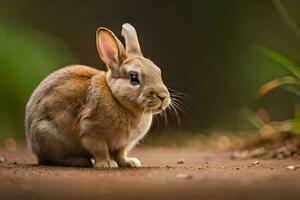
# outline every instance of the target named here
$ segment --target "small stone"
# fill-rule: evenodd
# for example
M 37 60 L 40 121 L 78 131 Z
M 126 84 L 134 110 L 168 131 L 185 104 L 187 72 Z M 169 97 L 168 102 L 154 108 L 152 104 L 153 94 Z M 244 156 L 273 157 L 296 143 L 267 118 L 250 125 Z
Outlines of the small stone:
M 176 177 L 182 179 L 191 179 L 194 177 L 190 174 L 177 174 Z
M 92 165 L 95 165 L 95 159 L 91 158 L 90 160 L 91 160 Z
M 5 162 L 5 158 L 2 156 L 0 156 L 0 163 L 1 163 Z
M 253 165 L 257 165 L 261 163 L 257 160 L 253 162 Z
M 177 161 L 177 164 L 184 164 L 185 163 L 185 159 L 181 159 Z
M 300 165 L 294 166 L 296 165 L 291 165 L 287 166 L 287 169 L 291 170 L 295 170 L 299 168 L 300 168 Z

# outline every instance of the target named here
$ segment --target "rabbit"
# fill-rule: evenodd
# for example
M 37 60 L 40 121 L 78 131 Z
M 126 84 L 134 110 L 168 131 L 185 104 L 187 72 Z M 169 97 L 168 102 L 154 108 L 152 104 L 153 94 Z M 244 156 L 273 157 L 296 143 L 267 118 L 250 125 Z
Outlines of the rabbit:
M 125 23 L 122 27 L 121 35 L 125 38 L 125 48 L 118 38 L 109 29 L 102 27 L 96 31 L 96 45 L 100 57 L 107 67 L 107 71 L 101 71 L 91 67 L 82 65 L 71 65 L 58 70 L 47 76 L 34 91 L 26 105 L 25 123 L 27 143 L 31 150 L 36 156 L 39 164 L 44 165 L 105 168 L 126 167 L 141 167 L 141 162 L 136 158 L 126 156 L 128 152 L 142 139 L 151 127 L 153 115 L 160 113 L 168 107 L 171 101 L 169 92 L 162 79 L 160 68 L 150 60 L 144 57 L 141 51 L 136 31 L 132 25 Z

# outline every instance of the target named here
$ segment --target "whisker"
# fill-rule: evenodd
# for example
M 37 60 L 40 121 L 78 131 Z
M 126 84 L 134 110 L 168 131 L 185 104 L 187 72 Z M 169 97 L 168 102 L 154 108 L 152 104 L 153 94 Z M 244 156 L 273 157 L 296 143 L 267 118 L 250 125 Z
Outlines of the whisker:
M 191 97 L 187 94 L 183 93 L 171 88 L 168 88 L 169 92 L 170 90 L 172 94 L 183 95 L 181 96 Z
M 174 107 L 176 111 L 178 114 L 177 114 L 180 118 L 180 120 L 182 116 L 186 117 L 187 115 L 187 113 L 185 112 L 186 111 L 176 105 L 174 103 Z
M 179 111 L 185 112 L 184 109 L 185 111 L 184 106 L 183 102 L 182 102 L 178 99 L 173 97 L 172 100 L 173 104 L 179 109 L 181 110 Z
M 171 116 L 172 117 L 171 107 L 171 103 L 170 106 L 166 108 L 165 112 L 164 110 L 166 116 L 169 117 Z
M 189 97 L 183 96 L 182 96 L 175 94 L 170 94 L 171 99 L 172 97 L 177 98 L 179 98 L 185 100 Z
M 179 102 L 175 100 L 173 100 L 173 102 L 174 106 L 182 112 L 186 112 L 185 111 L 182 104 Z
M 178 125 L 180 125 L 181 121 L 181 119 L 179 113 L 178 113 L 176 104 L 174 104 L 174 101 L 171 101 L 170 106 L 170 110 L 174 115 L 175 118 Z
M 164 126 L 165 124 L 165 129 L 168 125 L 168 120 L 167 115 L 165 111 L 161 112 L 164 114 L 162 114 L 164 118 L 164 124 L 165 122 Z

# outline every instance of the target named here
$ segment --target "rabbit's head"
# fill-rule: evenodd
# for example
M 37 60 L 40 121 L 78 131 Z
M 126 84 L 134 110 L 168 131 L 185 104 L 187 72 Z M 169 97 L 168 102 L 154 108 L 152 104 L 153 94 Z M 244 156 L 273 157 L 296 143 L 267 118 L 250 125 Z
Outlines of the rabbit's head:
M 97 48 L 101 58 L 108 67 L 108 71 L 106 77 L 108 86 L 110 89 L 113 95 L 118 101 L 121 104 L 133 112 L 150 112 L 154 114 L 157 114 L 167 108 L 170 103 L 170 95 L 167 88 L 162 81 L 161 70 L 153 62 L 142 55 L 136 31 L 132 25 L 127 23 L 123 24 L 121 33 L 125 40 L 125 48 L 117 37 L 109 30 L 105 28 L 100 28 L 97 30 L 96 37 Z

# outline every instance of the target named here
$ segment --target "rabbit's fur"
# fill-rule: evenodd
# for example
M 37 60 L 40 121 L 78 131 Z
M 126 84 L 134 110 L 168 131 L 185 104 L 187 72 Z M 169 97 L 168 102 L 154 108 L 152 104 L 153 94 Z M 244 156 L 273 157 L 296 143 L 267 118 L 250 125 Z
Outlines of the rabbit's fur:
M 160 69 L 148 59 L 144 58 L 141 52 L 136 32 L 133 26 L 129 24 L 123 24 L 122 33 L 125 39 L 126 49 L 110 30 L 103 28 L 99 28 L 96 35 L 98 52 L 102 60 L 106 63 L 108 70 L 107 72 L 97 70 L 88 66 L 78 65 L 69 66 L 56 71 L 43 80 L 33 93 L 27 104 L 25 124 L 28 144 L 36 155 L 40 164 L 72 166 L 92 166 L 91 158 L 95 160 L 94 167 L 137 167 L 141 165 L 139 159 L 127 157 L 127 153 L 147 132 L 151 126 L 152 116 L 166 109 L 170 102 L 170 95 L 162 80 Z

